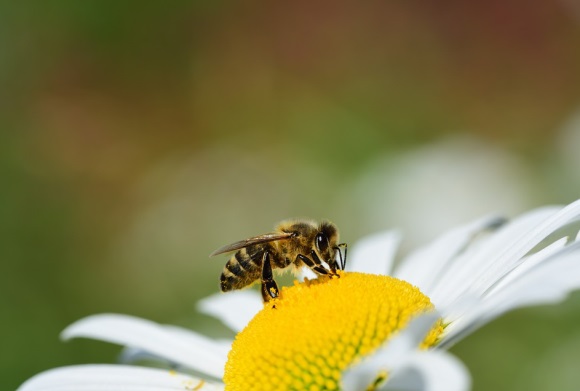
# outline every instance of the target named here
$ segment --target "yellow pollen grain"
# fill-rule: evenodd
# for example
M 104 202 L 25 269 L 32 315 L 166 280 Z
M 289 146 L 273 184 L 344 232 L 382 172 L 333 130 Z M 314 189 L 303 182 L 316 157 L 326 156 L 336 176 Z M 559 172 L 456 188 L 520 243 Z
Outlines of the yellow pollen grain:
M 405 326 L 412 317 L 433 309 L 430 299 L 409 283 L 387 276 L 348 272 L 340 272 L 340 278 L 321 278 L 281 289 L 280 297 L 266 304 L 242 332 L 238 334 L 229 354 L 224 377 L 225 391 L 269 390 L 339 390 L 341 373 L 348 367 L 384 344 L 392 335 Z M 427 336 L 421 346 L 425 348 L 434 345 L 444 328 L 440 320 Z

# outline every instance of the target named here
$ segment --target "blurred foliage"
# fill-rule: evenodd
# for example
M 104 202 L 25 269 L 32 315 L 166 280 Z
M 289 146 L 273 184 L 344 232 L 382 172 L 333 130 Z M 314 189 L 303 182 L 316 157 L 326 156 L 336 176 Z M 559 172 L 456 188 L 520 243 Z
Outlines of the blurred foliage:
M 580 126 L 574 120 L 580 98 L 580 9 L 571 1 L 403 2 L 296 2 L 292 3 L 203 1 L 137 2 L 133 1 L 54 1 L 0 2 L 0 190 L 1 321 L 0 386 L 9 391 L 37 372 L 57 366 L 86 362 L 112 362 L 119 348 L 88 340 L 61 344 L 56 336 L 66 325 L 83 316 L 106 311 L 126 313 L 216 334 L 217 322 L 194 312 L 195 301 L 216 291 L 223 259 L 207 259 L 207 254 L 225 243 L 269 230 L 276 221 L 293 216 L 333 219 L 349 243 L 374 230 L 402 227 L 407 249 L 429 239 L 444 229 L 487 212 L 517 213 L 540 203 L 570 202 L 579 195 L 578 157 Z M 579 356 L 566 345 L 577 346 L 578 295 L 561 306 L 524 310 L 505 316 L 453 348 L 472 370 L 476 390 L 573 389 L 580 379 L 570 365 Z

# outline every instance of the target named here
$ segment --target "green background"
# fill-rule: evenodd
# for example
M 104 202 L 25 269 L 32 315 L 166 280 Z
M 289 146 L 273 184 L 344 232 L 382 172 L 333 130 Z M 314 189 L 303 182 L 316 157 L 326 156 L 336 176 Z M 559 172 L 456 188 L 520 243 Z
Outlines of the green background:
M 217 281 L 225 259 L 208 259 L 208 254 L 221 245 L 270 230 L 277 220 L 298 216 L 332 219 L 341 229 L 342 239 L 350 243 L 375 230 L 397 228 L 404 234 L 403 254 L 445 229 L 492 211 L 513 215 L 544 203 L 568 203 L 580 195 L 580 122 L 576 119 L 580 101 L 580 8 L 571 1 L 399 2 L 270 2 L 180 1 L 158 2 L 62 1 L 0 2 L 0 180 L 0 389 L 11 390 L 36 373 L 57 366 L 93 362 L 114 362 L 119 348 L 95 341 L 59 342 L 58 333 L 74 320 L 99 312 L 120 312 L 188 327 L 213 335 L 228 335 L 218 322 L 195 312 L 194 302 L 218 290 Z M 561 305 L 515 311 L 483 328 L 451 349 L 470 367 L 476 390 L 575 390 L 580 382 L 580 294 Z

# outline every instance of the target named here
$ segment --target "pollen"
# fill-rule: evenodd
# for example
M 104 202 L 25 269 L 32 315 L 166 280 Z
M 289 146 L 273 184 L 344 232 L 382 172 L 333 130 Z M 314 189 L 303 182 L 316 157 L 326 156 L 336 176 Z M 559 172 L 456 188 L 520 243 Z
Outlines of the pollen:
M 430 299 L 409 283 L 392 277 L 350 272 L 340 272 L 339 277 L 318 279 L 282 288 L 279 297 L 265 304 L 263 308 L 236 337 L 228 357 L 224 378 L 226 391 L 269 390 L 340 390 L 342 372 L 383 345 L 415 316 L 434 309 Z M 425 348 L 435 345 L 443 329 L 442 322 L 438 321 L 420 346 Z

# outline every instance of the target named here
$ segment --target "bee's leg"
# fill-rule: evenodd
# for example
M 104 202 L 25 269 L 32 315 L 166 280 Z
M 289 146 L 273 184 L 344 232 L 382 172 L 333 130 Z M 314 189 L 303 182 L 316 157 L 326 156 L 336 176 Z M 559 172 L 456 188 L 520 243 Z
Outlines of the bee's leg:
M 306 264 L 309 268 L 315 272 L 320 275 L 325 275 L 329 274 L 329 271 L 320 264 L 320 259 L 316 256 L 318 263 L 317 263 L 313 260 L 299 253 L 298 257 L 302 262 Z
M 337 264 L 335 259 L 331 259 L 333 260 L 326 262 L 329 266 L 330 270 L 325 269 L 322 265 L 322 262 L 319 257 L 317 253 L 313 250 L 311 252 L 311 256 L 315 263 L 327 272 L 324 274 L 329 274 L 332 276 L 339 276 L 336 272 L 337 268 Z
M 270 255 L 268 251 L 265 251 L 262 261 L 261 291 L 264 303 L 270 300 L 279 296 L 279 291 L 276 283 L 273 278 L 272 268 L 270 261 Z

